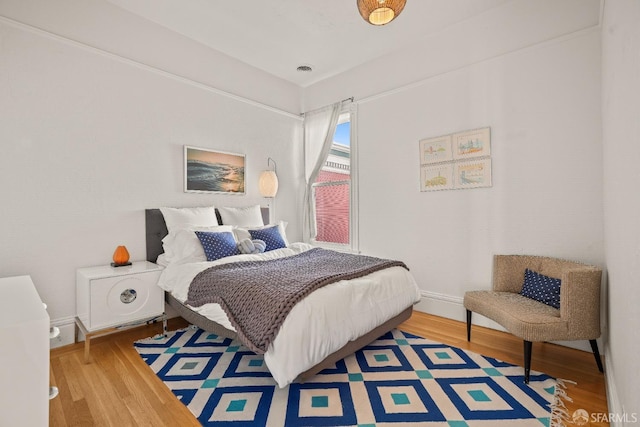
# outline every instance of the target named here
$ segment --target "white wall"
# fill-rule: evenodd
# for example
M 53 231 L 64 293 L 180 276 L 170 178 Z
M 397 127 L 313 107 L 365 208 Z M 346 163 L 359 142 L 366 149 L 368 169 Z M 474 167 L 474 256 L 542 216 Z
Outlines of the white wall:
M 636 185 L 640 180 L 640 138 L 640 61 L 640 3 L 636 0 L 610 0 L 605 3 L 604 17 L 602 29 L 603 67 L 603 94 L 602 98 L 604 158 L 604 213 L 606 260 L 608 272 L 609 323 L 610 327 L 605 361 L 608 381 L 609 410 L 614 413 L 640 416 L 640 370 L 637 360 L 640 350 L 637 329 L 640 324 L 640 289 L 638 285 L 640 274 L 640 201 Z M 623 425 L 619 422 L 611 425 Z
M 423 291 L 461 298 L 467 289 L 490 287 L 492 254 L 505 253 L 546 255 L 603 264 L 602 199 L 600 125 L 599 31 L 587 34 L 506 55 L 427 80 L 421 85 L 363 103 L 359 106 L 358 133 L 360 152 L 360 247 L 365 252 L 400 258 L 410 265 Z M 420 139 L 485 126 L 491 126 L 493 188 L 420 193 L 419 188 L 419 166 L 418 143 Z
M 466 290 L 490 287 L 493 254 L 504 253 L 544 255 L 571 259 L 604 266 L 600 97 L 600 34 L 597 2 L 529 2 L 514 1 L 489 13 L 460 24 L 427 41 L 305 89 L 305 103 L 310 108 L 354 94 L 358 105 L 360 248 L 365 253 L 401 259 L 409 265 L 425 296 L 418 308 L 427 312 L 463 320 L 462 298 Z M 494 183 L 492 188 L 420 193 L 418 140 L 490 125 Z M 525 21 L 529 12 L 533 15 L 531 27 L 510 27 L 510 13 Z M 457 30 L 477 35 L 466 48 L 455 34 Z M 496 328 L 494 324 L 476 316 L 473 321 Z M 571 344 L 588 350 L 587 342 Z M 380 85 L 387 91 L 375 92 Z M 390 82 L 381 84 L 381 76 Z
M 304 112 L 351 96 L 355 97 L 356 101 L 419 82 L 427 78 L 454 71 L 491 58 L 497 57 L 564 36 L 593 28 L 599 25 L 600 0 L 511 0 L 483 13 L 455 23 L 427 37 L 416 39 L 413 43 L 398 50 L 308 87 L 304 91 Z M 394 25 L 402 25 L 399 19 Z M 385 27 L 380 27 L 378 31 L 385 31 Z
M 26 274 L 31 275 L 43 300 L 49 304 L 49 312 L 53 322 L 70 319 L 75 313 L 75 270 L 79 267 L 109 263 L 116 245 L 126 245 L 133 260 L 145 260 L 144 208 L 165 206 L 244 205 L 267 202 L 258 193 L 257 183 L 259 171 L 267 168 L 267 156 L 277 160 L 282 185 L 277 199 L 277 215 L 290 223 L 288 230 L 294 240 L 300 238 L 298 187 L 296 183 L 301 175 L 301 120 L 296 116 L 261 107 L 219 94 L 215 90 L 164 74 L 7 21 L 0 20 L 0 194 L 1 214 L 0 277 Z M 226 196 L 183 193 L 183 148 L 184 144 L 246 154 L 247 195 Z M 287 92 L 272 94 L 273 99 L 286 98 Z M 263 75 L 254 73 L 252 80 L 259 82 Z M 298 104 L 297 96 L 292 96 L 289 104 Z

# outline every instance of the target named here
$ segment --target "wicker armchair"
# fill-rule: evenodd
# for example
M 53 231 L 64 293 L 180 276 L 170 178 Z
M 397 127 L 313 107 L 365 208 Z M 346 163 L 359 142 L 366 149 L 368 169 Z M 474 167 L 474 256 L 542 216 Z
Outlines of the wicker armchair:
M 471 319 L 473 311 L 493 320 L 524 341 L 524 373 L 525 383 L 529 383 L 532 342 L 564 340 L 589 340 L 599 371 L 604 372 L 596 340 L 601 335 L 600 326 L 600 290 L 602 270 L 597 267 L 569 261 L 546 257 L 518 255 L 494 255 L 493 289 L 489 291 L 470 291 L 465 293 L 464 306 L 467 311 L 467 341 L 471 339 Z M 521 295 L 524 273 L 527 268 L 549 277 L 561 279 L 560 296 L 560 310 Z

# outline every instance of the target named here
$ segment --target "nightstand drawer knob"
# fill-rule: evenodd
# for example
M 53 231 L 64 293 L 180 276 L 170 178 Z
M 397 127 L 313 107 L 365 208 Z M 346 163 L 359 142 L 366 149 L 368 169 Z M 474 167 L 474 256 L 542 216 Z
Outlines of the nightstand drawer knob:
M 137 297 L 137 292 L 133 289 L 127 289 L 121 293 L 120 296 L 120 301 L 125 304 L 128 304 L 133 302 Z

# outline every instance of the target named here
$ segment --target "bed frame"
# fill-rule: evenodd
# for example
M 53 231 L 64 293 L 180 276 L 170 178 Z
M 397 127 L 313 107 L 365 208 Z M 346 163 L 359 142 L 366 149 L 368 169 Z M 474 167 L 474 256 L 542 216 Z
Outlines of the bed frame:
M 342 348 L 327 357 L 317 365 L 302 373 L 297 377 L 297 381 L 303 381 L 312 377 L 319 372 L 333 365 L 338 361 L 371 343 L 381 336 L 395 328 L 400 324 L 411 317 L 412 311 L 412 305 L 402 312 L 364 335 L 348 343 Z M 146 244 L 147 260 L 153 263 L 157 261 L 158 256 L 163 253 L 162 240 L 168 233 L 164 218 L 159 209 L 146 209 L 145 213 L 146 235 Z M 165 291 L 165 301 L 173 308 L 187 321 L 209 332 L 232 339 L 238 338 L 236 333 L 190 309 Z M 269 209 L 262 207 L 261 211 L 265 224 L 269 223 Z M 218 222 L 222 224 L 219 212 L 216 210 Z

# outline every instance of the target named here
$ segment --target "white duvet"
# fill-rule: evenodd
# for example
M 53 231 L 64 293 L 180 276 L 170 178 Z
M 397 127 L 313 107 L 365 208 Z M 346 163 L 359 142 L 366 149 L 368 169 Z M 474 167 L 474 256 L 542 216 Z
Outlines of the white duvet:
M 412 275 L 403 267 L 394 267 L 373 273 L 361 278 L 336 282 L 315 291 L 294 306 L 264 356 L 265 363 L 281 389 L 293 381 L 297 376 L 317 364 L 349 342 L 359 337 L 397 315 L 420 299 L 419 289 Z M 272 259 L 294 255 L 313 248 L 304 243 L 293 243 L 288 247 L 259 254 L 230 256 L 216 261 L 167 265 L 160 278 L 158 285 L 182 302 L 186 301 L 191 280 L 201 271 L 212 266 L 236 261 Z M 207 304 L 200 307 L 189 307 L 193 310 L 229 329 L 235 330 L 219 304 Z

